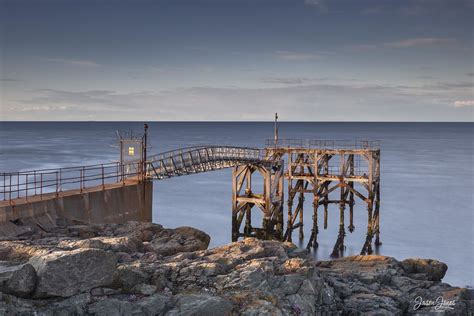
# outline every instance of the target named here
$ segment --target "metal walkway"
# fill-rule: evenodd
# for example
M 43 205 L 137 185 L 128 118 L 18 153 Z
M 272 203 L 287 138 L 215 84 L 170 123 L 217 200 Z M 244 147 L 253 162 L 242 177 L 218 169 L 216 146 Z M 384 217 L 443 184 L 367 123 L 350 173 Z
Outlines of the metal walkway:
M 138 161 L 133 161 L 120 164 L 120 162 L 53 169 L 32 170 L 4 173 L 0 173 L 0 201 L 9 202 L 22 198 L 28 200 L 29 197 L 40 196 L 53 193 L 57 195 L 61 192 L 68 190 L 85 190 L 90 187 L 118 183 L 133 179 L 140 180 L 148 179 L 159 180 L 179 176 L 229 168 L 246 164 L 266 164 L 267 162 L 264 158 L 264 150 L 255 148 L 227 146 L 196 146 L 183 148 L 154 155 L 148 157 L 146 162 Z
M 171 151 L 148 157 L 147 162 L 146 177 L 154 179 L 161 179 L 216 170 L 233 167 L 245 164 L 265 164 L 264 154 L 264 150 L 255 148 L 223 146 L 199 146 L 197 147 L 190 147 Z

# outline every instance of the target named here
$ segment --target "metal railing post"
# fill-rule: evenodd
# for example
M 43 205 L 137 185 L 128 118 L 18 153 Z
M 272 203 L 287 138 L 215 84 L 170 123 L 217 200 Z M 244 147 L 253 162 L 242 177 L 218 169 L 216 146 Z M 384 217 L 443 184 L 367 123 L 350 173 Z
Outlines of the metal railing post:
M 105 190 L 104 177 L 104 166 L 102 163 L 101 165 L 102 181 L 102 189 Z
M 122 176 L 122 183 L 124 187 L 125 185 L 125 180 L 124 171 L 125 167 L 122 163 L 121 170 L 121 174 L 122 172 L 121 178 Z
M 26 194 L 26 201 L 28 201 L 28 172 L 25 176 L 25 180 Z
M 3 191 L 3 200 L 5 201 L 7 200 L 6 181 L 6 173 L 4 173 L 3 176 L 4 180 Z
M 80 171 L 80 191 L 82 194 L 83 190 L 83 178 L 84 168 L 81 168 Z
M 58 197 L 59 193 L 59 172 L 57 171 L 55 172 L 56 176 L 56 197 Z
M 37 194 L 37 183 L 36 174 L 36 170 L 34 170 L 34 192 L 36 196 Z
M 43 173 L 40 173 L 40 198 L 42 201 L 43 195 Z
M 21 197 L 20 196 L 20 175 L 18 171 L 17 176 L 17 198 Z
M 12 175 L 10 173 L 9 178 L 9 199 L 11 203 L 11 189 L 12 191 L 11 186 L 11 179 Z

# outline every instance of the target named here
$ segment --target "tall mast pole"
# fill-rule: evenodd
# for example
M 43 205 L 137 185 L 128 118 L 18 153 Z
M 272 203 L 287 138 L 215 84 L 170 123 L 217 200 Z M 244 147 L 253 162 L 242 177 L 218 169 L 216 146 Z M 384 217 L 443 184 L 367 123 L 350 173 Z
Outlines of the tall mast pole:
M 278 115 L 279 114 L 275 113 L 275 117 L 274 130 L 274 146 L 277 147 L 278 143 Z

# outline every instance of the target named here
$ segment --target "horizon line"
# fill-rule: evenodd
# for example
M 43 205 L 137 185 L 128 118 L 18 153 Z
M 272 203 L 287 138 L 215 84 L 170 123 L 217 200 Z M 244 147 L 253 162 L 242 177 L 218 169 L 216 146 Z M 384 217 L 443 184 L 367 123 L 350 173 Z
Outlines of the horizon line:
M 37 120 L 33 121 L 29 120 L 0 120 L 0 123 L 274 123 L 274 120 L 194 120 L 196 121 L 190 120 Z M 278 123 L 474 123 L 474 121 L 394 121 L 389 120 L 373 121 L 320 121 L 298 120 L 278 120 Z

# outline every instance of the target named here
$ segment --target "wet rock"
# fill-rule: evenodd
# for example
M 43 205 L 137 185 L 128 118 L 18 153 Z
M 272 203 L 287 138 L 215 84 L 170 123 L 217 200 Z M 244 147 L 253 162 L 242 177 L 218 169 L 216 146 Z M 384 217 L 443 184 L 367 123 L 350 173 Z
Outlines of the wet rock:
M 0 264 L 0 292 L 11 294 L 20 297 L 29 297 L 35 288 L 37 276 L 36 277 L 36 272 L 32 265 L 28 264 L 16 265 L 10 265 Z
M 116 264 L 116 258 L 115 254 L 96 249 L 78 249 L 70 251 L 58 251 L 42 256 L 31 258 L 29 262 L 36 269 L 38 277 L 38 281 L 35 293 L 35 297 L 50 297 L 54 296 L 67 297 L 83 292 L 88 291 L 93 288 L 102 286 L 106 286 L 112 283 L 114 273 Z

